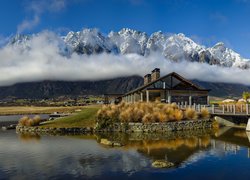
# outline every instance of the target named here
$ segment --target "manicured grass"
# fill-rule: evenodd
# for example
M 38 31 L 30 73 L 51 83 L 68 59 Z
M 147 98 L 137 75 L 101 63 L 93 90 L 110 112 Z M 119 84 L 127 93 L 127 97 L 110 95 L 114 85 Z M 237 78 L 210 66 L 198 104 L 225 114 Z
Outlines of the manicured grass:
M 31 114 L 49 114 L 54 112 L 67 113 L 73 112 L 78 109 L 82 109 L 83 107 L 76 106 L 68 107 L 44 107 L 26 106 L 16 106 L 12 107 L 0 107 L 0 115 L 17 115 L 22 114 L 20 115 Z
M 81 112 L 76 113 L 70 116 L 66 117 L 59 118 L 51 121 L 44 122 L 41 126 L 48 127 L 94 127 L 95 125 L 95 120 L 97 111 L 102 107 L 100 106 L 87 106 L 83 108 Z
M 208 103 L 213 104 L 221 104 L 222 102 L 222 100 L 210 100 L 210 102 Z

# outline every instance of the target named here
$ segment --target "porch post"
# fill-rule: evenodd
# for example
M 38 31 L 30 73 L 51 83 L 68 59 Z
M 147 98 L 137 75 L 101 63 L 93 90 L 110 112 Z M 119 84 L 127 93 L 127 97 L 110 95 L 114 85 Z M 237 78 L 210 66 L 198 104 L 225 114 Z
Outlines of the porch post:
M 189 106 L 192 106 L 192 96 L 189 96 Z
M 211 104 L 209 102 L 209 99 L 210 101 L 209 96 L 207 96 L 207 105 Z
M 149 92 L 150 91 L 146 90 L 146 102 L 149 102 Z
M 171 94 L 169 90 L 168 93 L 168 103 L 171 103 Z
M 141 102 L 143 102 L 143 92 L 140 93 Z

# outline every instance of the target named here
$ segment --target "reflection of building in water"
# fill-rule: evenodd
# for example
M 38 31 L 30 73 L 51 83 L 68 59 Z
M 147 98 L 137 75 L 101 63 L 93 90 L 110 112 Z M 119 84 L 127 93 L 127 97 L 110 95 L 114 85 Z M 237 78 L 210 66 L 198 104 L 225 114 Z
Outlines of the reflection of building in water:
M 210 148 L 211 144 L 210 135 L 211 131 L 207 130 L 197 130 L 195 131 L 172 132 L 160 134 L 150 133 L 136 133 L 124 134 L 126 133 L 98 134 L 97 139 L 105 138 L 113 142 L 118 142 L 125 145 L 121 148 L 127 150 L 134 149 L 141 154 L 148 157 L 152 160 L 166 160 L 173 163 L 177 166 L 183 162 L 189 159 L 197 159 L 196 156 L 200 154 L 199 152 Z
M 248 152 L 247 156 L 249 159 L 250 155 L 250 149 L 249 151 L 250 146 L 250 143 L 247 134 L 245 130 L 239 129 L 230 128 L 225 131 L 223 128 L 222 132 L 223 130 L 223 133 L 219 132 L 216 137 L 215 135 L 213 138 L 212 144 L 213 148 L 218 150 L 219 148 L 222 152 L 226 153 L 227 152 L 234 152 L 236 155 L 240 148 L 240 147 L 244 147 L 248 148 Z
M 201 137 L 179 138 L 168 140 L 146 141 L 144 141 L 142 146 L 138 147 L 137 151 L 149 157 L 154 160 L 164 159 L 175 164 L 177 166 L 191 157 L 192 157 L 198 152 L 201 150 L 204 150 L 210 147 L 210 137 L 208 136 L 205 136 Z
M 213 149 L 220 149 L 224 151 L 222 152 L 234 152 L 232 153 L 237 154 L 237 150 L 238 151 L 240 150 L 240 146 L 236 144 L 232 144 L 227 142 L 212 140 L 212 145 Z
M 243 147 L 250 148 L 250 144 L 245 131 L 237 129 L 222 129 L 222 132 L 216 132 L 216 135 L 211 136 L 212 132 L 208 131 L 201 130 L 191 131 L 172 132 L 160 134 L 144 133 L 132 133 L 128 134 L 120 133 L 102 135 L 97 138 L 106 138 L 114 142 L 119 142 L 125 145 L 121 148 L 126 150 L 130 149 L 134 149 L 141 154 L 148 157 L 152 160 L 165 160 L 173 163 L 177 166 L 188 163 L 196 161 L 202 157 L 206 156 L 207 152 L 210 154 L 217 156 L 223 156 L 226 154 L 231 152 L 236 154 Z M 248 152 L 248 157 L 250 157 L 250 149 Z

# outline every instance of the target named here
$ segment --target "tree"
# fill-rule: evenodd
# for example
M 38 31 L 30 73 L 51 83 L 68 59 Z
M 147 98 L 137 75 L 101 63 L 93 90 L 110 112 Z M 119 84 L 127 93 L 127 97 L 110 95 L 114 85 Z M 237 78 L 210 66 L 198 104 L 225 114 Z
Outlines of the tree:
M 242 98 L 246 100 L 250 98 L 250 93 L 248 92 L 244 92 L 243 91 Z

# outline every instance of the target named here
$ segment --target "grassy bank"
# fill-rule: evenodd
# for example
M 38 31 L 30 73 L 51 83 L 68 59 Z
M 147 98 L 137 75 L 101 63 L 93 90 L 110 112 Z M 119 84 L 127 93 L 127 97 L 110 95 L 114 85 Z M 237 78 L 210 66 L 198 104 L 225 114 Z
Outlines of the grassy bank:
M 95 125 L 95 120 L 97 111 L 102 107 L 100 106 L 87 106 L 83 108 L 81 112 L 76 113 L 70 116 L 65 117 L 56 119 L 55 120 L 46 122 L 41 125 L 41 126 L 46 127 L 61 127 L 59 128 L 66 127 L 94 127 Z
M 14 106 L 12 107 L 0 107 L 0 115 L 17 115 L 34 114 L 49 114 L 55 112 L 66 113 L 70 113 L 76 111 L 74 110 L 85 108 L 83 107 L 76 106 L 68 107 L 44 107 L 26 106 Z

